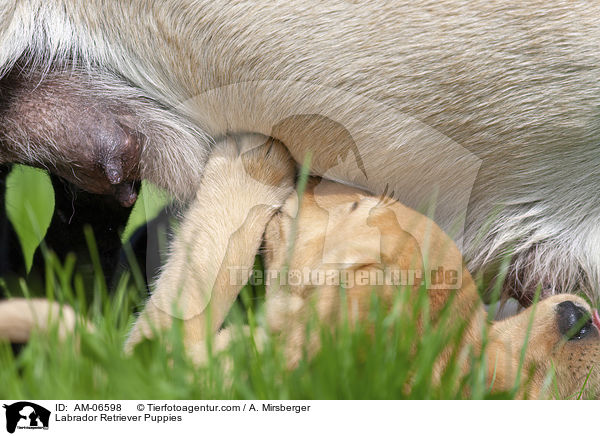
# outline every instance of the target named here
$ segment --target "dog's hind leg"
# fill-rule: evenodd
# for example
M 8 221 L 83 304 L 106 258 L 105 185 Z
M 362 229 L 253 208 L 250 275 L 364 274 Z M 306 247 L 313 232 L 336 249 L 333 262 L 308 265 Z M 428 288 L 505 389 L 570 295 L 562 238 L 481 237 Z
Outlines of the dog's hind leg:
M 145 337 L 153 336 L 154 331 L 169 327 L 175 317 L 183 320 L 186 346 L 205 340 L 207 335 L 214 333 L 221 324 L 248 276 L 259 248 L 266 225 L 274 212 L 279 208 L 292 191 L 295 167 L 291 158 L 284 147 L 279 142 L 260 135 L 242 135 L 226 138 L 219 142 L 207 165 L 196 198 L 185 215 L 180 229 L 171 248 L 171 255 L 156 285 L 156 289 L 134 327 L 126 346 L 127 351 Z

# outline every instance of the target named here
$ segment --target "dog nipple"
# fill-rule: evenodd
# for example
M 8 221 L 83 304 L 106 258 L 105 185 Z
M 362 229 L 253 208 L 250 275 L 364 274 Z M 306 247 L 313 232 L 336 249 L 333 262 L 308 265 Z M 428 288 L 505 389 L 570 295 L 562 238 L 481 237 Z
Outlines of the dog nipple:
M 137 190 L 135 184 L 131 182 L 126 182 L 115 186 L 115 196 L 117 200 L 124 207 L 131 207 L 136 202 L 137 198 Z
M 122 180 L 123 175 L 121 166 L 117 161 L 112 160 L 105 163 L 104 167 L 104 171 L 107 178 L 111 185 L 118 185 Z

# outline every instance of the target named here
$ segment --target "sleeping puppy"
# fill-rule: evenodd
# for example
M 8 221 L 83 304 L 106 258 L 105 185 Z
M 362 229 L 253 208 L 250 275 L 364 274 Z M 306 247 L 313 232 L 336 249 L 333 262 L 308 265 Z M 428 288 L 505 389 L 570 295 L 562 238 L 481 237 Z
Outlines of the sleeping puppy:
M 289 366 L 294 367 L 306 346 L 310 354 L 319 348 L 318 339 L 304 336 L 312 307 L 321 322 L 334 326 L 344 309 L 354 322 L 365 321 L 373 291 L 390 307 L 401 288 L 409 290 L 409 302 L 424 288 L 427 292 L 432 321 L 437 322 L 442 309 L 449 303 L 455 320 L 469 320 L 462 344 L 480 348 L 487 317 L 472 277 L 464 266 L 461 254 L 453 242 L 432 220 L 389 198 L 373 196 L 361 190 L 318 178 L 310 178 L 301 198 L 292 188 L 295 169 L 286 149 L 276 141 L 257 134 L 220 140 L 209 161 L 193 208 L 195 215 L 182 224 L 165 272 L 178 271 L 175 275 L 163 275 L 158 287 L 135 325 L 126 348 L 131 349 L 142 337 L 151 337 L 157 328 L 167 328 L 175 316 L 184 320 L 185 342 L 193 358 L 199 362 L 206 360 L 205 337 L 217 332 L 244 282 L 243 272 L 250 270 L 264 233 L 267 286 L 267 327 L 284 338 Z M 517 378 L 522 346 L 526 341 L 529 323 L 533 317 L 522 371 L 535 370 L 526 395 L 535 398 L 541 396 L 544 378 L 551 366 L 555 369 L 560 394 L 565 397 L 580 389 L 591 370 L 587 386 L 592 393 L 600 384 L 600 375 L 591 367 L 600 355 L 600 317 L 581 297 L 564 294 L 547 298 L 516 316 L 490 325 L 487 355 L 495 389 L 510 389 Z M 216 335 L 215 349 L 224 348 L 233 333 L 227 329 Z M 436 373 L 443 369 L 451 349 L 439 358 Z M 341 286 L 346 288 L 346 300 L 340 297 Z M 286 197 L 282 208 L 277 209 L 282 197 Z

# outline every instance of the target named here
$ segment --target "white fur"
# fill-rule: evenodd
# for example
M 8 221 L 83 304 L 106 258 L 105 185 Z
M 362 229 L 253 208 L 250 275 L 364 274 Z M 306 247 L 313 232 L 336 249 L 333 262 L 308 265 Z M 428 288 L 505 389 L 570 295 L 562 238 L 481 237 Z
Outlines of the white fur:
M 342 165 L 332 169 L 322 164 L 334 139 L 318 129 L 312 135 L 293 125 L 280 139 L 301 162 L 307 143 L 314 149 L 314 170 L 330 177 L 381 192 L 387 183 L 401 201 L 415 208 L 438 195 L 435 218 L 446 231 L 464 219 L 465 253 L 473 270 L 485 267 L 509 251 L 517 254 L 512 273 L 527 268 L 528 276 L 552 290 L 568 291 L 576 287 L 597 294 L 600 272 L 600 200 L 600 156 L 598 150 L 598 108 L 600 101 L 600 29 L 597 24 L 600 5 L 594 2 L 546 1 L 367 1 L 258 0 L 250 2 L 193 0 L 110 2 L 96 0 L 0 0 L 0 66 L 6 70 L 21 57 L 41 66 L 75 63 L 118 73 L 177 114 L 193 119 L 195 139 L 184 143 L 168 138 L 147 155 L 147 160 L 160 159 L 147 176 L 168 186 L 173 193 L 190 197 L 203 167 L 209 137 L 244 131 L 268 134 L 282 116 L 314 110 L 344 125 L 354 138 L 367 169 L 366 181 L 359 170 Z

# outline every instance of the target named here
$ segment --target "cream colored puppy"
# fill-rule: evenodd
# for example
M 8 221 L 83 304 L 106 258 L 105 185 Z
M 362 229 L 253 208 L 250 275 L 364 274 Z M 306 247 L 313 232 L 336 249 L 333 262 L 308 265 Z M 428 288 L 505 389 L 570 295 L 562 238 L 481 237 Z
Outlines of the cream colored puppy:
M 171 254 L 156 285 L 156 289 L 134 327 L 126 346 L 128 350 L 143 337 L 151 336 L 154 328 L 165 328 L 171 325 L 173 318 L 183 318 L 186 344 L 190 345 L 206 338 L 207 332 L 212 333 L 219 328 L 240 290 L 239 284 L 230 280 L 230 269 L 250 269 L 260 245 L 265 228 L 271 217 L 289 196 L 293 189 L 295 165 L 285 148 L 278 142 L 260 135 L 248 135 L 229 137 L 218 143 L 207 165 L 201 185 L 171 248 Z
M 293 284 L 288 276 L 287 286 L 267 282 L 267 314 L 269 328 L 284 335 L 291 366 L 301 359 L 305 346 L 310 354 L 318 348 L 317 336 L 306 339 L 306 326 L 314 307 L 321 321 L 334 323 L 346 310 L 351 320 L 366 321 L 373 291 L 390 307 L 401 288 L 413 290 L 415 298 L 419 289 L 427 288 L 432 318 L 436 323 L 441 308 L 450 303 L 454 320 L 470 320 L 464 336 L 464 343 L 479 349 L 487 317 L 471 275 L 464 267 L 461 254 L 447 235 L 427 217 L 394 201 L 383 201 L 360 190 L 328 181 L 312 178 L 300 202 L 294 192 L 282 209 L 269 223 L 265 237 L 267 276 L 274 277 L 278 271 L 310 271 L 314 279 L 319 271 L 324 278 L 333 271 L 355 283 L 346 290 L 346 298 L 342 301 L 340 285 L 316 285 L 312 282 Z M 589 373 L 588 387 L 592 392 L 600 386 L 600 373 L 592 368 L 600 355 L 600 318 L 582 298 L 573 295 L 563 294 L 548 298 L 518 315 L 490 326 L 487 353 L 490 383 L 494 378 L 494 389 L 510 389 L 518 378 L 534 370 L 531 386 L 520 394 L 535 398 L 549 393 L 542 391 L 544 380 L 551 367 L 556 371 L 560 395 L 565 398 L 581 389 Z M 335 237 L 334 253 L 327 253 L 325 239 Z M 524 343 L 526 351 L 522 375 L 518 369 Z M 567 335 L 580 320 L 582 324 L 569 341 Z M 443 353 L 436 368 L 442 369 L 449 354 Z M 380 257 L 380 262 L 368 262 L 367 257 Z M 373 238 L 373 227 L 379 232 L 381 238 Z M 531 321 L 530 338 L 525 338 Z M 376 282 L 378 272 L 384 281 Z M 290 245 L 294 251 L 288 256 Z M 438 277 L 443 269 L 445 277 Z
M 188 228 L 185 222 L 178 236 L 166 271 L 177 271 L 173 276 L 163 275 L 157 291 L 151 298 L 133 330 L 128 345 L 129 349 L 144 336 L 152 336 L 154 330 L 168 327 L 175 316 L 184 319 L 185 344 L 198 362 L 206 358 L 203 342 L 207 334 L 216 333 L 244 282 L 235 274 L 250 270 L 265 228 L 266 276 L 280 279 L 267 281 L 267 312 L 269 329 L 281 333 L 291 367 L 299 360 L 306 345 L 313 352 L 319 345 L 315 338 L 305 338 L 306 326 L 313 306 L 322 322 L 334 325 L 342 310 L 347 310 L 353 321 L 365 321 L 373 291 L 391 306 L 400 285 L 414 291 L 427 288 L 432 320 L 436 322 L 441 309 L 449 303 L 456 320 L 470 320 L 463 343 L 479 348 L 487 317 L 470 274 L 464 266 L 461 254 L 453 242 L 432 220 L 393 200 L 373 196 L 361 190 L 312 177 L 301 199 L 292 190 L 294 167 L 284 147 L 273 139 L 252 135 L 239 140 L 227 139 L 219 144 L 207 164 L 205 176 L 196 199 L 196 215 Z M 551 366 L 556 370 L 560 394 L 566 396 L 580 389 L 600 353 L 600 318 L 581 297 L 564 294 L 545 299 L 534 308 L 491 326 L 488 352 L 490 379 L 494 377 L 494 389 L 511 388 L 518 376 L 519 361 L 533 311 L 533 321 L 525 356 L 524 371 L 535 370 L 527 395 L 535 397 L 541 396 L 544 378 Z M 600 386 L 598 371 L 592 371 L 587 385 L 591 390 Z M 217 339 L 217 348 L 225 347 L 231 331 L 224 331 Z M 347 308 L 341 308 L 340 285 L 347 287 Z M 449 351 L 440 357 L 438 370 L 444 367 Z M 181 283 L 180 277 L 194 277 L 192 283 Z M 198 245 L 198 241 L 211 241 L 209 246 Z

